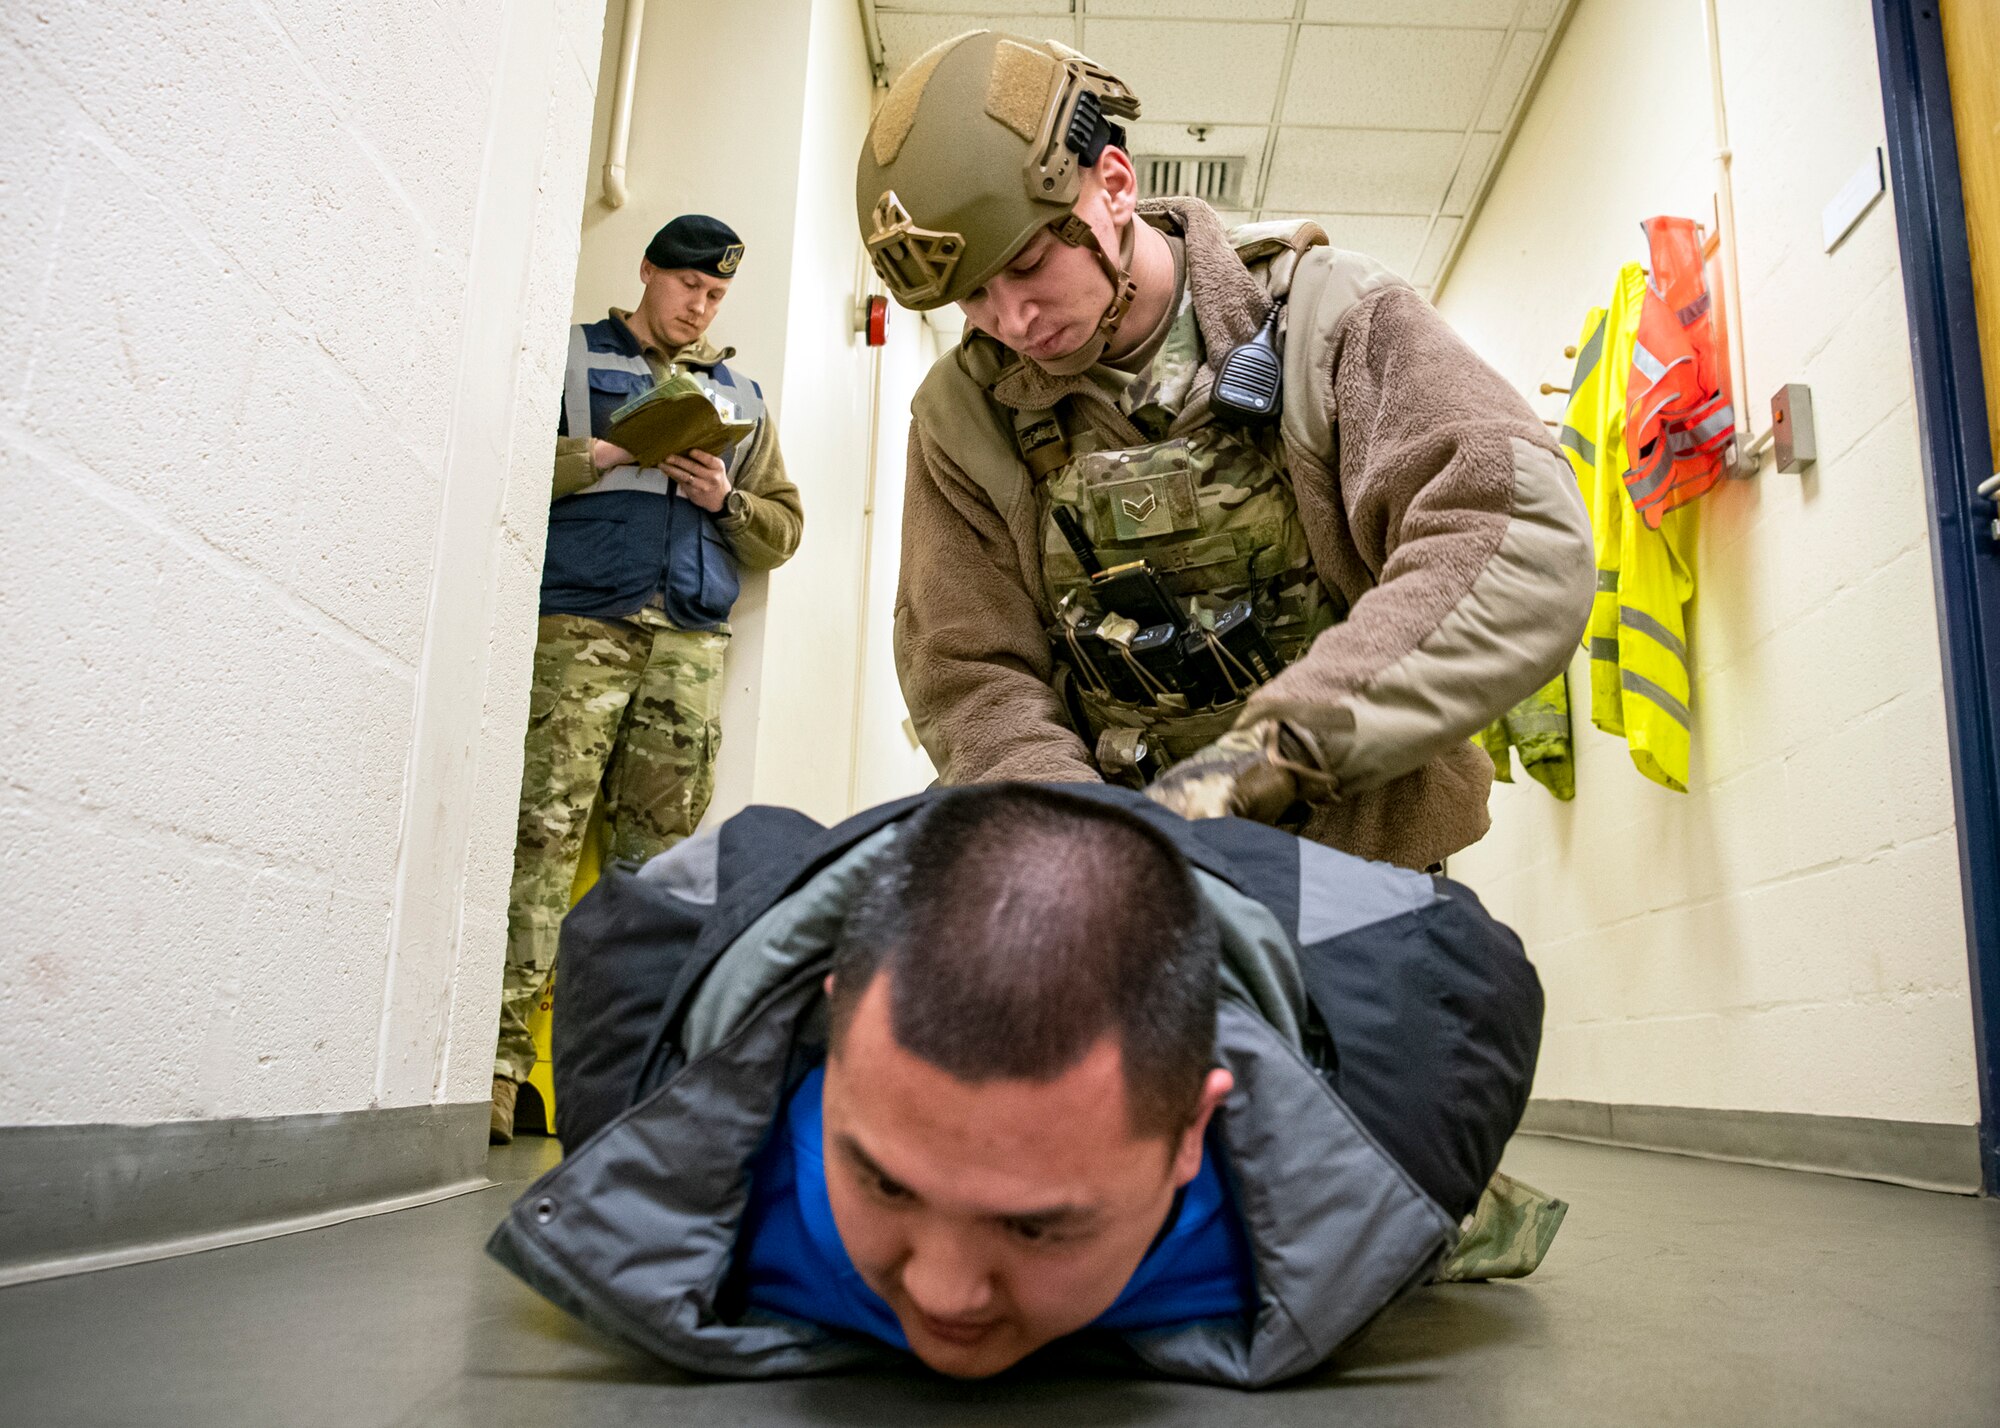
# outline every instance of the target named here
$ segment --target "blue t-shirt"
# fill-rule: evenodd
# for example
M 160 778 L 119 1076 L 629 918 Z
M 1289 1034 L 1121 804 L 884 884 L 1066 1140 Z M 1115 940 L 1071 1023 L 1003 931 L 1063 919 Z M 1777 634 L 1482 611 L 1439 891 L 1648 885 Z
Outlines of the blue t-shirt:
M 827 1193 L 822 1134 L 823 1068 L 815 1068 L 796 1089 L 752 1168 L 751 1195 L 738 1252 L 751 1307 L 819 1324 L 863 1333 L 906 1351 L 909 1346 L 893 1310 L 860 1278 L 839 1236 Z M 1248 1243 L 1211 1152 L 1205 1151 L 1200 1171 L 1179 1196 L 1169 1220 L 1113 1305 L 1094 1321 L 1092 1327 L 1132 1331 L 1218 1318 L 1248 1318 L 1256 1306 L 1255 1283 Z

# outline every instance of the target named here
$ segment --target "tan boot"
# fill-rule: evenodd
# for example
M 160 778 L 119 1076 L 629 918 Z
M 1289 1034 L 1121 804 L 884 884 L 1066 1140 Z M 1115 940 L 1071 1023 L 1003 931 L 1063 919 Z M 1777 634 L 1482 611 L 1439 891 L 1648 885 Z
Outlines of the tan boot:
M 493 1145 L 507 1145 L 513 1140 L 515 1111 L 518 1092 L 518 1082 L 497 1074 L 493 1077 L 489 1141 Z

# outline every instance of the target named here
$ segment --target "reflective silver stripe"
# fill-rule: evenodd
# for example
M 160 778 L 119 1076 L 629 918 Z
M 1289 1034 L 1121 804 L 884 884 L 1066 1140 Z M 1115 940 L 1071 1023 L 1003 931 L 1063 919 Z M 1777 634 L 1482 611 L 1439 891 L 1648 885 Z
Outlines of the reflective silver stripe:
M 1573 392 L 1579 390 L 1594 372 L 1602 356 L 1605 334 L 1609 319 L 1607 313 L 1592 330 L 1579 353 L 1570 386 Z
M 1508 732 L 1516 736 L 1539 734 L 1557 734 L 1568 735 L 1572 729 L 1567 714 L 1553 711 L 1539 711 L 1526 715 L 1518 707 L 1505 716 L 1505 722 Z
M 734 407 L 737 420 L 751 422 L 761 419 L 765 409 L 761 399 L 747 379 L 740 380 L 725 365 L 719 364 L 713 369 L 691 368 L 682 369 L 712 392 Z
M 1690 430 L 1692 435 L 1698 443 L 1705 444 L 1727 433 L 1734 425 L 1733 409 L 1726 405 L 1714 414 L 1694 424 Z
M 1635 343 L 1633 351 L 1633 363 L 1649 381 L 1656 383 L 1664 378 L 1668 370 L 1668 366 L 1648 351 L 1643 345 Z
M 1620 622 L 1623 626 L 1640 632 L 1652 638 L 1676 658 L 1686 668 L 1688 661 L 1687 648 L 1682 640 L 1656 619 L 1645 612 L 1629 606 L 1620 605 Z
M 1565 425 L 1561 428 L 1559 436 L 1560 444 L 1575 452 L 1586 464 L 1594 466 L 1597 460 L 1597 448 L 1573 426 Z
M 1702 295 L 1693 302 L 1678 310 L 1677 317 L 1681 326 L 1687 327 L 1709 312 L 1711 307 L 1711 295 L 1705 290 Z
M 1699 443 L 1689 432 L 1670 428 L 1665 433 L 1668 449 L 1678 456 L 1694 450 Z
M 569 437 L 595 437 L 589 397 L 589 373 L 593 370 L 620 370 L 651 378 L 651 369 L 644 356 L 630 356 L 613 352 L 593 352 L 589 349 L 585 324 L 572 325 L 565 377 L 565 423 Z
M 1691 716 L 1687 706 L 1659 685 L 1630 671 L 1621 671 L 1621 686 L 1626 691 L 1647 699 L 1654 703 L 1684 728 L 1691 729 Z
M 1628 477 L 1627 485 L 1628 493 L 1635 506 L 1650 502 L 1657 497 L 1672 475 L 1671 463 L 1664 458 L 1652 471 L 1635 482 Z
M 1634 474 L 1639 468 L 1631 468 L 1625 474 L 1625 480 L 1628 491 L 1635 504 L 1649 499 L 1655 496 L 1671 475 L 1672 469 L 1667 448 L 1663 442 L 1652 465 L 1634 480 Z
M 665 495 L 672 491 L 672 483 L 662 470 L 656 467 L 641 468 L 635 465 L 628 464 L 614 467 L 604 472 L 596 482 L 572 494 L 577 495 L 599 494 L 612 491 L 629 490 Z
M 593 368 L 625 371 L 648 377 L 652 376 L 652 370 L 644 355 L 629 355 L 612 352 L 591 352 L 588 356 L 588 365 Z
M 1611 637 L 1592 637 L 1588 642 L 1589 655 L 1592 659 L 1617 664 L 1619 656 L 1618 640 Z
M 565 377 L 565 422 L 568 436 L 588 439 L 594 436 L 591 419 L 587 376 L 589 356 L 584 326 L 576 323 L 571 329 Z
M 1597 580 L 1596 589 L 1600 592 L 1615 592 L 1619 589 L 1620 571 L 1615 569 L 1606 569 L 1598 568 L 1597 573 Z

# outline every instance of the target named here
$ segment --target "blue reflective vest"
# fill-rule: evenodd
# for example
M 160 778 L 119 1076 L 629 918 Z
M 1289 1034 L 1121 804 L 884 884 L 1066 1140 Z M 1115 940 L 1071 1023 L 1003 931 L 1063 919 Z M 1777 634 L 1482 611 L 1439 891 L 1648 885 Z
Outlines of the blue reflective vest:
M 740 588 L 735 559 L 716 519 L 677 490 L 661 468 L 626 465 L 605 470 L 592 486 L 552 502 L 541 590 L 540 613 L 606 617 L 629 616 L 658 596 L 669 619 L 679 628 L 710 631 L 724 624 Z M 656 384 L 642 349 L 623 322 L 610 318 L 572 327 L 559 435 L 593 436 L 605 427 L 612 412 Z M 758 385 L 718 362 L 711 368 L 685 367 L 733 403 L 744 420 L 762 421 L 765 410 Z M 722 455 L 731 477 L 756 435 Z

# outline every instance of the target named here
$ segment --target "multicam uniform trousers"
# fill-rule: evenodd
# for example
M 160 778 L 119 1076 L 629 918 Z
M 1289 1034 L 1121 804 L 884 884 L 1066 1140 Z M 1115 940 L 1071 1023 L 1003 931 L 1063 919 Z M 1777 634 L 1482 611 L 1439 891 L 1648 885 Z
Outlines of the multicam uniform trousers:
M 612 859 L 644 861 L 693 833 L 712 797 L 727 633 L 680 630 L 648 608 L 622 622 L 554 614 L 540 618 L 525 752 L 495 1074 L 525 1080 L 537 1059 L 526 1021 L 554 971 L 560 923 L 566 911 L 593 805 L 602 790 Z

